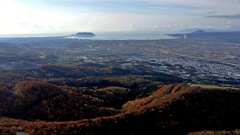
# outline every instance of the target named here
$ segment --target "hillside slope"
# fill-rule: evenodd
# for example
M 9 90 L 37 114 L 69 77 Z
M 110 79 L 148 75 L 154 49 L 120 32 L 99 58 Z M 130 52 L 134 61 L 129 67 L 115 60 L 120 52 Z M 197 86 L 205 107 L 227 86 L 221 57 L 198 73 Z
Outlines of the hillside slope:
M 185 134 L 196 131 L 213 130 L 231 130 L 240 129 L 239 125 L 234 123 L 238 123 L 240 119 L 240 91 L 231 89 L 204 89 L 197 87 L 189 87 L 183 84 L 170 84 L 162 87 L 148 96 L 143 98 L 130 101 L 123 105 L 122 112 L 115 115 L 98 117 L 87 119 L 79 119 L 74 121 L 56 122 L 52 122 L 36 121 L 32 122 L 28 121 L 12 119 L 11 118 L 1 117 L 0 122 L 0 133 L 16 133 L 16 131 L 28 133 L 32 135 L 41 135 L 54 134 L 58 135 L 73 134 L 128 134 L 135 134 L 139 135 L 144 134 Z

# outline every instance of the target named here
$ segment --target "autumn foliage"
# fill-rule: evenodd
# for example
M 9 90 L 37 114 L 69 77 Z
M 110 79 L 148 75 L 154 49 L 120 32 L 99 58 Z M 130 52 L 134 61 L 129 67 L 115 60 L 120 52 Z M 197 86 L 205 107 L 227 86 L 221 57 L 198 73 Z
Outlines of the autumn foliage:
M 115 135 L 130 134 L 185 134 L 211 134 L 213 130 L 219 133 L 224 133 L 220 130 L 229 130 L 225 133 L 235 132 L 233 133 L 240 133 L 236 129 L 240 129 L 240 125 L 234 124 L 240 122 L 240 91 L 237 89 L 205 89 L 198 87 L 190 87 L 184 83 L 164 84 L 158 81 L 160 76 L 157 77 L 149 75 L 127 75 L 128 71 L 107 67 L 103 68 L 83 67 L 66 67 L 45 66 L 35 69 L 4 71 L 0 76 L 0 134 L 5 134 L 12 135 L 23 133 L 31 135 L 77 135 L 82 134 L 86 135 L 97 134 L 111 134 Z M 126 75 L 117 76 L 122 72 Z M 72 73 L 67 71 L 71 69 Z
M 239 127 L 234 123 L 240 120 L 239 98 L 240 94 L 239 90 L 226 89 L 222 90 L 218 89 L 204 89 L 196 87 L 189 87 L 184 84 L 172 84 L 163 86 L 149 96 L 131 101 L 125 103 L 122 109 L 110 108 L 110 103 L 104 101 L 107 99 L 122 97 L 121 98 L 126 96 L 129 91 L 125 88 L 112 87 L 99 89 L 88 95 L 80 94 L 77 89 L 73 90 L 66 87 L 60 87 L 50 84 L 42 84 L 38 82 L 23 82 L 14 86 L 14 92 L 20 97 L 24 97 L 23 93 L 32 94 L 32 100 L 28 100 L 35 105 L 28 111 L 24 111 L 25 118 L 35 118 L 33 122 L 2 117 L 0 121 L 0 131 L 3 133 L 25 132 L 33 135 L 48 134 L 132 134 L 152 134 L 156 133 L 167 134 L 184 134 L 195 131 L 207 130 L 232 130 Z M 48 90 L 55 91 L 48 96 L 52 98 L 42 97 L 38 105 L 34 104 L 36 92 L 31 92 L 28 90 L 23 90 L 23 88 L 27 88 L 25 83 L 29 83 L 33 85 L 32 87 L 28 86 L 28 89 L 37 89 L 41 90 L 41 87 L 46 86 Z M 76 116 L 74 121 L 72 116 L 70 117 L 67 115 L 81 115 L 77 111 L 90 113 L 81 117 Z M 72 120 L 67 122 L 45 122 L 47 121 Z M 109 97 L 101 100 L 100 95 L 108 95 Z M 59 94 L 65 90 L 61 88 L 65 88 L 66 96 Z M 58 98 L 51 95 L 58 95 L 62 95 Z M 122 99 L 116 99 L 116 101 L 120 101 Z M 72 107 L 70 112 L 68 107 Z M 115 93 L 119 96 L 114 97 Z M 45 93 L 43 89 L 41 93 Z M 81 101 L 77 100 L 81 97 Z M 20 116 L 24 118 L 24 114 Z M 69 113 L 73 111 L 74 113 Z

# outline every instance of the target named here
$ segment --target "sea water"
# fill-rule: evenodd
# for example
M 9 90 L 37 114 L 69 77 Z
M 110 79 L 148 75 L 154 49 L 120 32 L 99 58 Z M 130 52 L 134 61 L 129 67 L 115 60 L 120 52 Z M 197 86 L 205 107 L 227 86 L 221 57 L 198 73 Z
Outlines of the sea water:
M 150 40 L 167 39 L 172 39 L 174 38 L 167 35 L 165 34 L 167 33 L 155 32 L 92 32 L 97 36 L 91 37 L 85 37 L 69 36 L 76 33 L 66 33 L 48 34 L 18 34 L 4 35 L 0 35 L 0 38 L 15 38 L 15 37 L 19 38 L 24 37 L 24 38 L 31 37 L 60 37 L 72 39 L 80 39 L 97 40 Z
M 66 38 L 84 39 L 97 40 L 149 40 L 166 39 L 171 39 L 174 37 L 171 37 L 162 33 L 152 32 L 97 32 L 93 34 L 97 35 L 93 37 L 83 37 L 69 36 Z

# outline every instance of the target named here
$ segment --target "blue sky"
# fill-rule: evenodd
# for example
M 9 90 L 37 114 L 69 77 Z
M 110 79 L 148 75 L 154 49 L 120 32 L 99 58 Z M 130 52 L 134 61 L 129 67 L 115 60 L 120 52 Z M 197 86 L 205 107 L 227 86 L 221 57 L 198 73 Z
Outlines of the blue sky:
M 0 24 L 0 34 L 20 34 L 43 33 L 69 33 L 81 31 L 103 32 L 112 31 L 142 31 L 166 33 L 178 32 L 180 30 L 196 28 L 227 30 L 240 30 L 240 0 L 203 0 L 199 1 L 187 0 L 113 0 L 0 0 L 0 15 L 1 19 Z

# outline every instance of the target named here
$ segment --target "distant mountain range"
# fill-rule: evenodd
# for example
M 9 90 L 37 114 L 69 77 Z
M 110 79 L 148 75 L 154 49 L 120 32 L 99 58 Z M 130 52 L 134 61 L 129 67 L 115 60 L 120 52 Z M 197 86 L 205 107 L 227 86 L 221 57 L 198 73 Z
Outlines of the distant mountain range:
M 186 33 L 176 34 L 167 34 L 168 36 L 185 39 L 191 39 L 208 40 L 220 41 L 235 42 L 240 42 L 240 31 L 232 32 L 207 32 L 203 30 L 198 30 L 187 34 Z
M 72 36 L 83 37 L 92 37 L 96 36 L 96 35 L 90 32 L 79 32 L 75 34 L 70 35 Z

